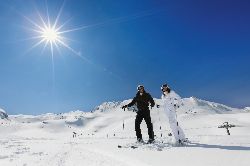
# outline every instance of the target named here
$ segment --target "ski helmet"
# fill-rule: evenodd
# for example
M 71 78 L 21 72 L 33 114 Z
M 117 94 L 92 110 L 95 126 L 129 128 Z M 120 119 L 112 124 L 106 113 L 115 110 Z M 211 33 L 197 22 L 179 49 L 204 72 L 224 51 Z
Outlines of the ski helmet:
M 163 88 L 167 88 L 167 92 L 170 93 L 171 89 L 170 88 L 167 84 L 163 84 L 161 87 L 162 92 L 163 90 Z
M 143 88 L 144 90 L 144 86 L 142 85 L 138 85 L 137 88 L 138 92 L 140 88 Z
M 162 91 L 164 87 L 168 87 L 168 85 L 167 84 L 163 84 L 161 87 L 161 89 Z

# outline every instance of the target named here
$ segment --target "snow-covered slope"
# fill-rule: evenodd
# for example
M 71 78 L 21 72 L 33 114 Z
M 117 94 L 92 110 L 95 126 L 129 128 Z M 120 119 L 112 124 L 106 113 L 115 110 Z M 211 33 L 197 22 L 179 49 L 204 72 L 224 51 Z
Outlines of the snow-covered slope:
M 20 165 L 45 166 L 43 165 L 64 166 L 80 165 L 82 164 L 90 166 L 130 166 L 134 165 L 139 166 L 165 166 L 167 162 L 168 165 L 175 166 L 189 165 L 196 166 L 219 166 L 223 165 L 230 166 L 248 166 L 250 161 L 249 155 L 250 149 L 250 115 L 248 108 L 242 109 L 232 108 L 221 104 L 205 101 L 193 97 L 189 98 L 184 98 L 180 107 L 177 112 L 179 122 L 191 143 L 185 147 L 181 147 L 175 146 L 173 138 L 169 136 L 170 130 L 167 118 L 164 113 L 162 108 L 153 107 L 151 111 L 151 116 L 157 143 L 154 145 L 145 145 L 134 149 L 126 148 L 118 149 L 117 144 L 126 146 L 133 144 L 136 140 L 134 128 L 134 122 L 136 114 L 133 109 L 122 111 L 121 106 L 130 102 L 132 100 L 127 100 L 120 102 L 106 102 L 97 107 L 92 112 L 73 111 L 66 113 L 55 114 L 51 113 L 36 116 L 30 115 L 10 115 L 8 120 L 1 124 L 0 129 L 0 165 L 9 166 Z M 232 135 L 228 136 L 225 129 L 217 128 L 224 122 L 228 122 L 237 126 L 229 129 Z M 143 120 L 141 127 L 144 140 L 148 139 L 146 123 Z M 157 105 L 162 105 L 160 98 L 155 100 Z

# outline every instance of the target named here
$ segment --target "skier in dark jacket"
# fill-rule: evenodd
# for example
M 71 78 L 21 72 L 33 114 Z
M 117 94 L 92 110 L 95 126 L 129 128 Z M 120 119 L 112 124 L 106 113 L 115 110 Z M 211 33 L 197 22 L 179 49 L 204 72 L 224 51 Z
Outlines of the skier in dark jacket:
M 148 143 L 150 143 L 154 142 L 154 137 L 153 126 L 151 120 L 150 112 L 149 107 L 149 103 L 152 109 L 153 106 L 154 108 L 155 103 L 153 99 L 150 94 L 145 91 L 144 86 L 140 85 L 137 88 L 138 91 L 136 95 L 133 99 L 132 102 L 127 105 L 125 105 L 121 108 L 123 109 L 136 105 L 138 109 L 135 121 L 135 129 L 138 143 L 139 142 L 143 142 L 140 126 L 141 123 L 143 119 L 144 119 L 147 125 L 149 138 Z

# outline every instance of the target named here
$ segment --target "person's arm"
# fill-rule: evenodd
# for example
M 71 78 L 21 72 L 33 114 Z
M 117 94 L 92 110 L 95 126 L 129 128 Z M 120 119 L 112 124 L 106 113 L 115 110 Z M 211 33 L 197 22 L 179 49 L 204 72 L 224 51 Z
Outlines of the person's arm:
M 173 99 L 175 100 L 173 101 L 175 108 L 176 106 L 176 109 L 180 107 L 182 104 L 182 100 L 180 96 L 176 94 L 176 95 Z
M 129 104 L 122 106 L 122 109 L 126 110 L 125 109 L 125 108 L 133 106 L 136 102 L 136 97 L 133 98 L 133 99 Z
M 161 97 L 161 101 L 163 101 L 159 104 L 157 104 L 157 108 L 162 108 L 163 107 L 164 108 L 166 104 L 165 96 L 162 94 Z
M 149 101 L 151 105 L 151 107 L 154 107 L 155 105 L 155 103 L 151 95 L 149 93 Z
M 127 107 L 131 107 L 131 106 L 135 105 L 136 101 L 136 97 L 134 97 L 132 101 L 128 104 L 127 103 Z

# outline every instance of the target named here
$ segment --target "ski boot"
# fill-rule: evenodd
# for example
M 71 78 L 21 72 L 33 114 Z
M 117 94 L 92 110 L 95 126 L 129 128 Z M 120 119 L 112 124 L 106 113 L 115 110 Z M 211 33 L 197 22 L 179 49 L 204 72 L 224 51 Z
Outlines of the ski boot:
M 137 142 L 135 143 L 138 143 L 143 144 L 144 142 L 142 138 L 137 138 Z
M 155 139 L 150 138 L 147 143 L 148 144 L 154 143 L 155 141 Z

